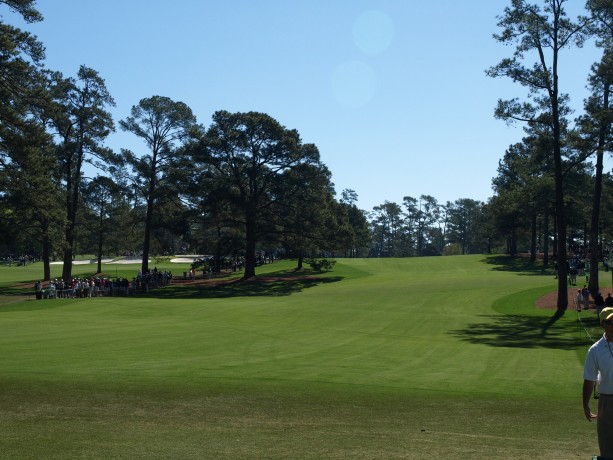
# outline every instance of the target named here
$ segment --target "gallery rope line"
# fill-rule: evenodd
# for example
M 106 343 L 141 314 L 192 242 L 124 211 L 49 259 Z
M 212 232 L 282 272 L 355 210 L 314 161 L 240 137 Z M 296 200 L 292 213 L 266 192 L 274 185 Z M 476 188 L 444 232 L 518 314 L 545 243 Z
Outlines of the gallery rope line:
M 593 329 L 590 327 L 586 326 L 578 309 L 576 309 L 577 313 L 577 320 L 581 332 L 582 329 L 585 334 L 586 340 L 585 338 L 585 342 L 586 354 L 589 349 L 598 339 L 594 338 L 588 329 Z M 596 386 L 594 386 L 593 395 L 594 399 L 599 399 L 599 394 L 598 390 Z

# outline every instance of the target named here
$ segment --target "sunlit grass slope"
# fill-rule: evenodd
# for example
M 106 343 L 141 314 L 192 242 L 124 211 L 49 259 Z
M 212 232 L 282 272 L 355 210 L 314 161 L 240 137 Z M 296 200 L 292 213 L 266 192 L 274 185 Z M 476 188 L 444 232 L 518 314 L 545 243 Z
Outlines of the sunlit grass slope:
M 535 310 L 534 299 L 556 287 L 553 278 L 525 264 L 494 257 L 470 256 L 409 259 L 339 259 L 333 271 L 311 281 L 235 284 L 221 288 L 162 289 L 147 297 L 29 301 L 0 307 L 0 351 L 1 424 L 9 435 L 0 441 L 0 449 L 16 454 L 44 443 L 51 453 L 103 458 L 107 456 L 188 458 L 251 457 L 420 458 L 432 451 L 445 458 L 486 458 L 490 449 L 502 450 L 491 458 L 548 458 L 549 453 L 586 456 L 592 443 L 590 427 L 580 419 L 581 348 L 575 318 L 570 312 L 554 323 L 551 310 Z M 258 274 L 285 274 L 293 265 L 288 261 L 260 267 Z

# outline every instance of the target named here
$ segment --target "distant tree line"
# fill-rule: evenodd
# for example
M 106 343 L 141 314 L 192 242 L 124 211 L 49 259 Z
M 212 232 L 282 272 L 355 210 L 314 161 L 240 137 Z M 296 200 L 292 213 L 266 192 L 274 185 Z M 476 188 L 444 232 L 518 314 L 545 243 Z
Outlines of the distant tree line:
M 486 226 L 485 207 L 483 203 L 470 199 L 460 199 L 440 205 L 435 197 L 423 195 L 418 198 L 404 197 L 402 205 L 386 201 L 383 205 L 375 206 L 369 216 L 370 227 L 372 236 L 369 255 L 375 257 L 403 257 L 484 253 L 492 252 L 492 238 L 498 235 Z

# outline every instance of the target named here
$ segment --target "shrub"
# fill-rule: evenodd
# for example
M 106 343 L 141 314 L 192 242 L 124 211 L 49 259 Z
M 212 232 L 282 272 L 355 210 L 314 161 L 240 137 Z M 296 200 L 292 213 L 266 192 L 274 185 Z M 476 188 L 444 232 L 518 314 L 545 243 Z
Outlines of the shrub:
M 191 268 L 194 270 L 201 270 L 204 272 L 202 273 L 209 271 L 210 269 L 210 265 L 208 260 L 200 259 L 198 259 L 191 263 Z
M 336 262 L 335 260 L 321 259 L 310 258 L 306 262 L 313 270 L 321 272 L 331 270 Z

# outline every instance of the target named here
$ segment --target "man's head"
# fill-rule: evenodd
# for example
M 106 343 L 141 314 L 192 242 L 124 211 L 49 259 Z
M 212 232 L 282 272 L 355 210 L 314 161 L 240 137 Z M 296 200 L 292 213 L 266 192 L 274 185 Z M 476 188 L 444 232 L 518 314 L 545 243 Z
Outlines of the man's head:
M 606 307 L 600 312 L 599 317 L 600 321 L 603 326 L 609 326 L 613 325 L 613 307 Z

